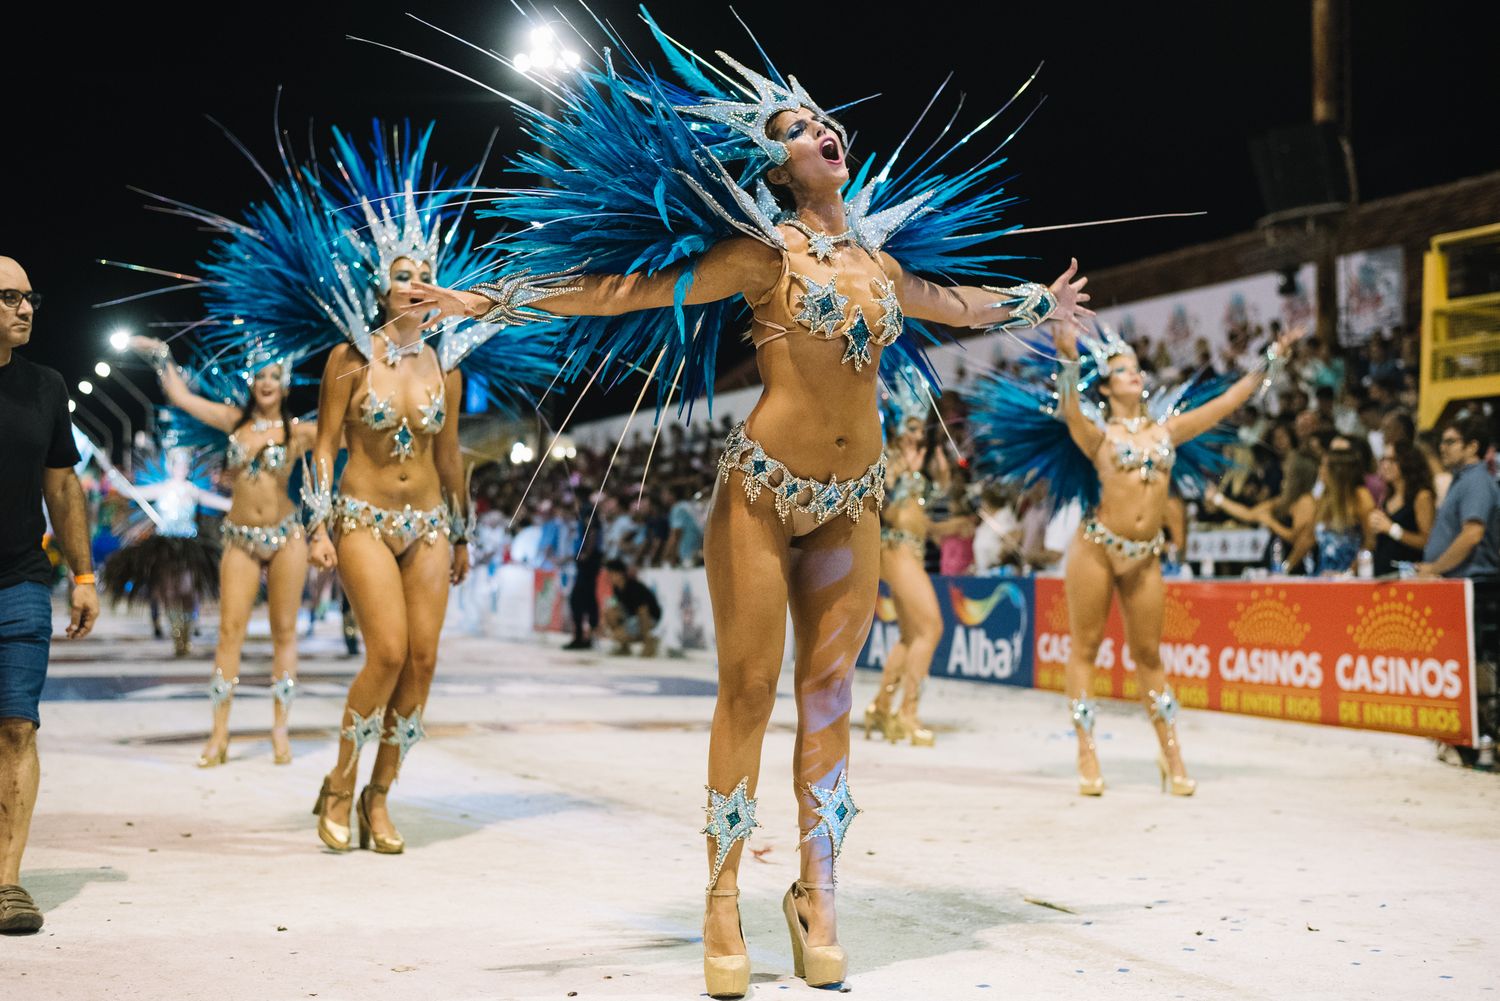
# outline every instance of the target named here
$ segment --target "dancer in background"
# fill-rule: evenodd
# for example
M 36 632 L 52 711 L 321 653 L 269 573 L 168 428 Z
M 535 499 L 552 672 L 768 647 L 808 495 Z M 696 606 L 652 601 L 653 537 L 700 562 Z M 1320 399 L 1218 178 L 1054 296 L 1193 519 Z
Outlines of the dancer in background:
M 1098 339 L 1082 335 L 1074 323 L 1053 324 L 1053 345 L 1059 357 L 1055 392 L 996 374 L 980 380 L 971 392 L 970 416 L 981 472 L 1005 480 L 1049 479 L 1053 504 L 1079 497 L 1087 512 L 1071 543 L 1064 575 L 1072 643 L 1066 669 L 1066 689 L 1078 741 L 1079 793 L 1100 796 L 1105 789 L 1093 737 L 1097 709 L 1091 695 L 1096 660 L 1114 593 L 1119 593 L 1130 655 L 1136 664 L 1144 702 L 1161 747 L 1158 764 L 1163 790 L 1179 796 L 1193 795 L 1197 784 L 1187 774 L 1175 728 L 1178 706 L 1159 657 L 1165 592 L 1159 559 L 1165 544 L 1163 528 L 1169 483 L 1175 479 L 1185 496 L 1198 496 L 1209 473 L 1223 468 L 1220 451 L 1231 439 L 1215 427 L 1271 380 L 1302 330 L 1285 333 L 1267 347 L 1262 366 L 1227 385 L 1224 378 L 1185 384 L 1146 401 L 1144 381 L 1133 349 L 1110 332 Z M 1101 398 L 1098 404 L 1085 395 L 1096 384 Z
M 332 169 L 298 165 L 293 150 L 278 149 L 286 176 L 278 180 L 257 164 L 271 191 L 238 220 L 170 201 L 172 209 L 220 233 L 199 283 L 213 323 L 194 335 L 211 357 L 227 350 L 250 330 L 275 330 L 279 351 L 291 355 L 332 349 L 322 379 L 313 462 L 302 470 L 309 558 L 325 570 L 337 564 L 365 643 L 366 659 L 345 700 L 336 765 L 324 780 L 315 805 L 319 840 L 336 851 L 350 850 L 359 751 L 372 741 L 379 745 L 370 782 L 357 797 L 361 845 L 389 855 L 402 852 L 405 842 L 390 819 L 385 799 L 407 754 L 425 736 L 423 721 L 450 584 L 465 578 L 472 511 L 456 433 L 463 386 L 457 368 L 461 363 L 482 379 L 488 401 L 508 410 L 530 409 L 556 375 L 555 347 L 545 332 L 513 337 L 491 324 L 437 322 L 414 303 L 414 282 L 473 280 L 493 269 L 495 257 L 477 252 L 462 230 L 473 174 L 445 187 L 441 172 L 425 161 L 432 130 L 376 123 L 367 149 L 333 128 Z M 334 493 L 334 469 L 342 437 L 350 455 Z
M 864 721 L 866 740 L 878 731 L 894 744 L 908 739 L 913 746 L 934 746 L 934 733 L 919 721 L 918 702 L 944 628 L 937 596 L 924 562 L 931 523 L 926 506 L 940 484 L 927 476 L 930 455 L 926 440 L 928 407 L 924 382 L 919 392 L 894 388 L 887 426 L 893 449 L 888 459 L 885 505 L 881 513 L 879 576 L 888 586 L 898 619 L 899 639 L 887 653 L 877 694 L 865 710 Z M 943 453 L 931 453 L 931 462 L 946 472 Z M 893 706 L 897 691 L 903 692 L 899 710 Z M 915 381 L 921 379 L 912 372 L 908 377 Z
M 227 762 L 231 703 L 240 679 L 241 655 L 251 613 L 264 576 L 273 648 L 271 679 L 273 718 L 271 733 L 274 764 L 289 764 L 292 758 L 287 719 L 296 690 L 297 645 L 296 619 L 306 575 L 307 554 L 300 510 L 288 493 L 288 481 L 295 459 L 311 447 L 317 424 L 300 422 L 289 411 L 288 397 L 292 379 L 292 360 L 261 344 L 251 348 L 241 372 L 249 390 L 241 404 L 222 403 L 192 391 L 188 380 L 172 361 L 169 346 L 157 339 L 135 336 L 129 346 L 151 358 L 168 402 L 201 423 L 226 435 L 224 464 L 232 485 L 229 509 L 220 527 L 222 554 L 219 569 L 219 633 L 209 692 L 213 713 L 212 732 L 197 764 L 202 768 Z
M 530 303 L 543 315 L 574 317 L 563 332 L 573 366 L 648 370 L 665 400 L 677 389 L 690 401 L 711 386 L 715 341 L 747 304 L 764 392 L 746 421 L 731 430 L 719 462 L 718 487 L 706 525 L 704 550 L 718 646 L 719 688 L 708 753 L 708 879 L 704 939 L 704 974 L 710 995 L 742 995 L 749 989 L 749 960 L 738 917 L 740 843 L 753 830 L 762 745 L 781 669 L 788 609 L 793 620 L 798 720 L 792 774 L 802 833 L 801 873 L 783 898 L 796 973 L 815 987 L 841 982 L 848 965 L 835 928 L 834 877 L 846 830 L 857 813 L 847 776 L 853 665 L 872 623 L 880 561 L 878 518 L 886 473 L 876 392 L 883 357 L 913 358 L 924 321 L 978 329 L 1033 326 L 1042 316 L 1087 314 L 1075 263 L 1052 286 L 939 286 L 917 275 L 983 274 L 992 259 L 967 251 L 996 223 L 1004 201 L 988 175 L 997 164 L 941 175 L 913 166 L 902 184 L 862 172 L 845 202 L 847 135 L 794 80 L 759 74 L 723 57 L 745 82 L 726 92 L 696 67 L 709 64 L 657 34 L 689 91 L 660 79 L 631 59 L 623 43 L 608 74 L 581 70 L 558 85 L 558 116 L 526 108 L 527 125 L 549 156 L 523 155 L 520 169 L 541 174 L 549 187 L 501 194 L 489 210 L 524 227 L 507 239 L 517 266 L 506 278 L 465 292 L 422 286 L 445 314 L 506 320 Z M 556 285 L 557 274 L 586 264 L 590 272 Z
M 139 601 L 156 603 L 166 611 L 176 657 L 186 657 L 190 650 L 193 626 L 200 602 L 218 597 L 219 546 L 198 536 L 198 510 L 200 506 L 227 513 L 230 501 L 206 487 L 206 480 L 194 482 L 195 461 L 192 448 L 169 445 L 163 460 L 142 470 L 134 484 L 116 470 L 110 469 L 109 479 L 138 505 L 145 517 L 128 534 L 134 537 L 109 556 L 102 569 L 101 584 L 113 601 L 133 605 Z

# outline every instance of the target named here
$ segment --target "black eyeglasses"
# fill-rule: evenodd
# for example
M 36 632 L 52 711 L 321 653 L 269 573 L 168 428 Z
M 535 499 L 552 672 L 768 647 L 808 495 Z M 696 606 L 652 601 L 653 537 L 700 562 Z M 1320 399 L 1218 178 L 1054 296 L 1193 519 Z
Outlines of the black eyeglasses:
M 15 289 L 0 289 L 0 303 L 11 309 L 18 309 L 23 299 L 31 305 L 33 311 L 39 310 L 43 295 L 34 291 L 23 291 Z

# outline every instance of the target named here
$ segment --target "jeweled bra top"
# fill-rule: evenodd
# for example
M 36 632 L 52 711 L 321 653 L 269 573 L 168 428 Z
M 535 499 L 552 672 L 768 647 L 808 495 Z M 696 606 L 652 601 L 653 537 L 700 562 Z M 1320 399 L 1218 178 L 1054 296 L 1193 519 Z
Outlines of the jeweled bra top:
M 1163 434 L 1153 442 L 1142 444 L 1136 442 L 1131 438 L 1120 438 L 1106 437 L 1115 449 L 1114 459 L 1117 468 L 1125 472 L 1138 472 L 1142 482 L 1153 482 L 1161 475 L 1169 474 L 1175 462 L 1175 448 L 1168 433 L 1162 428 Z M 1139 422 L 1111 421 L 1124 427 L 1132 436 L 1141 429 Z
M 931 493 L 929 481 L 921 471 L 909 470 L 900 474 L 887 494 L 886 504 L 887 508 L 893 508 L 909 500 L 916 500 L 920 505 L 925 505 Z
M 873 302 L 881 308 L 881 315 L 872 329 L 866 318 L 863 304 L 850 305 L 851 297 L 840 290 L 841 275 L 836 267 L 824 281 L 791 269 L 791 253 L 783 251 L 782 274 L 776 285 L 751 306 L 760 306 L 771 301 L 780 293 L 781 300 L 789 303 L 791 318 L 806 332 L 821 340 L 846 339 L 846 348 L 840 363 L 853 365 L 857 372 L 873 360 L 872 347 L 887 347 L 898 339 L 904 327 L 904 315 L 892 281 L 884 276 L 878 257 L 869 255 L 882 276 L 869 279 Z M 846 244 L 858 246 L 851 231 L 836 235 L 819 233 L 797 220 L 790 220 L 789 225 L 808 235 L 809 245 L 806 255 L 822 265 L 830 264 L 836 247 Z M 785 328 L 760 317 L 760 322 L 775 332 L 755 343 L 758 347 L 788 332 Z M 844 289 L 851 288 L 846 279 Z
M 288 450 L 284 442 L 269 441 L 253 453 L 248 449 L 231 432 L 226 448 L 225 465 L 228 470 L 235 471 L 243 470 L 248 478 L 255 479 L 263 472 L 273 473 L 287 467 Z M 279 420 L 270 425 L 270 429 L 276 429 L 284 426 L 283 422 Z
M 372 364 L 366 366 L 366 394 L 360 406 L 360 420 L 372 430 L 381 431 L 394 429 L 391 456 L 403 463 L 412 456 L 414 451 L 413 431 L 406 415 L 398 413 L 395 404 L 396 394 L 394 390 L 383 398 L 376 395 L 371 376 Z M 418 407 L 419 415 L 417 431 L 434 436 L 441 431 L 446 420 L 445 397 L 445 385 L 441 380 L 441 372 L 436 394 L 430 386 L 426 387 L 428 403 Z

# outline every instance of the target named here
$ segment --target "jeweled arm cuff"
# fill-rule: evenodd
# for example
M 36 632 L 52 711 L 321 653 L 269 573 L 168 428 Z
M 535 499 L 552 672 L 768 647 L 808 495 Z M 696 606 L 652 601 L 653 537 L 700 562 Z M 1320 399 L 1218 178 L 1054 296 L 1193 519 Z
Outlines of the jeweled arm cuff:
M 981 286 L 986 290 L 1005 297 L 992 304 L 992 308 L 1010 308 L 1010 318 L 993 325 L 989 329 L 1017 329 L 1037 326 L 1053 313 L 1057 305 L 1056 298 L 1047 287 L 1036 283 L 1026 283 L 1007 288 Z
M 1056 376 L 1057 392 L 1059 404 L 1057 415 L 1058 419 L 1063 419 L 1063 407 L 1069 399 L 1077 397 L 1081 378 L 1081 359 L 1077 358 L 1067 359 L 1059 359 L 1059 367 Z
M 175 364 L 169 346 L 165 343 L 157 343 L 147 354 L 147 360 L 156 373 L 159 379 L 164 379 L 167 369 Z
M 310 534 L 320 524 L 326 525 L 331 523 L 334 505 L 331 475 L 326 461 L 320 461 L 316 474 L 305 456 L 302 461 L 303 469 L 303 483 L 301 489 L 301 497 L 306 513 L 306 526 Z
M 445 502 L 448 514 L 447 536 L 452 545 L 465 544 L 474 536 L 477 526 L 477 518 L 471 487 L 473 467 L 469 466 L 464 473 L 464 487 L 461 495 L 450 494 L 445 490 Z
M 1284 370 L 1286 365 L 1285 355 L 1279 343 L 1273 340 L 1266 348 L 1261 361 L 1256 367 L 1263 371 L 1261 385 L 1256 395 L 1257 400 L 1263 399 L 1265 395 Z
M 560 295 L 582 291 L 582 286 L 566 284 L 577 274 L 577 269 L 548 273 L 532 276 L 528 268 L 492 281 L 482 282 L 470 287 L 467 291 L 479 294 L 490 300 L 492 306 L 479 320 L 485 323 L 505 325 L 517 325 L 554 319 L 554 315 L 525 308 L 532 304 Z

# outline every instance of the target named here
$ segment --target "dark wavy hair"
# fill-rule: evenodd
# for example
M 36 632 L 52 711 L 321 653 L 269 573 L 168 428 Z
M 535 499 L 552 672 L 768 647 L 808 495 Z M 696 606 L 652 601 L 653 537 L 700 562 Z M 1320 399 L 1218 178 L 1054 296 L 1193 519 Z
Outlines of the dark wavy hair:
M 294 417 L 289 409 L 290 393 L 289 387 L 284 386 L 279 409 L 283 425 L 282 429 L 281 444 L 286 444 L 290 442 L 290 433 Z M 251 380 L 244 404 L 235 426 L 235 431 L 251 423 L 255 412 L 254 395 L 254 383 L 258 376 L 258 372 Z

